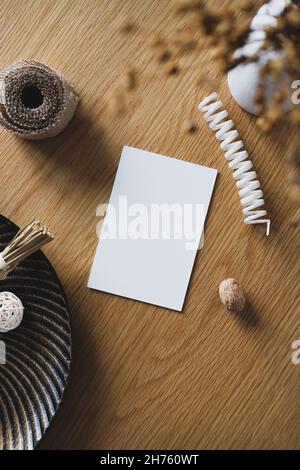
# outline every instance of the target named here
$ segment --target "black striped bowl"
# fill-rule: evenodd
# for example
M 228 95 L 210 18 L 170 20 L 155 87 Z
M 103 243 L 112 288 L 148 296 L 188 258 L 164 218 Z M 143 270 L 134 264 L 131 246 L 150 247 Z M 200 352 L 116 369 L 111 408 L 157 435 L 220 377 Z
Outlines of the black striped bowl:
M 0 341 L 4 342 L 6 347 L 6 364 L 0 365 L 0 449 L 33 449 L 42 437 L 56 412 L 61 401 L 66 385 L 71 363 L 71 329 L 67 301 L 58 277 L 47 259 L 42 252 L 37 252 L 26 260 L 8 275 L 7 279 L 0 281 L 0 291 L 11 291 L 20 298 L 25 308 L 23 320 L 19 328 L 4 334 L 0 332 Z M 0 215 L 0 253 L 19 228 L 4 217 Z

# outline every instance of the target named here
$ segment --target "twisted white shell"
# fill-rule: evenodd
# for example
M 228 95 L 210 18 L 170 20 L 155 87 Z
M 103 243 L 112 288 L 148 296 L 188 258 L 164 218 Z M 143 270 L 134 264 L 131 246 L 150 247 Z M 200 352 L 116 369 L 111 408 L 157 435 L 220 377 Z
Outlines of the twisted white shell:
M 218 99 L 218 94 L 215 92 L 202 100 L 199 105 L 199 109 L 203 114 L 210 127 L 216 134 L 217 139 L 221 142 L 220 146 L 224 153 L 225 159 L 229 162 L 229 166 L 233 171 L 233 176 L 236 181 L 236 185 L 239 191 L 239 196 L 243 207 L 244 221 L 245 224 L 266 224 L 266 234 L 269 235 L 270 229 L 270 219 L 265 218 L 267 214 L 266 210 L 262 208 L 264 201 L 261 185 L 253 168 L 253 164 L 249 158 L 248 152 L 244 149 L 244 145 L 240 138 L 238 131 L 235 128 L 234 122 L 228 117 L 228 112 L 223 107 L 222 101 Z
M 4 333 L 14 329 L 18 327 L 22 321 L 24 308 L 21 301 L 17 296 L 10 292 L 0 292 L 0 333 Z

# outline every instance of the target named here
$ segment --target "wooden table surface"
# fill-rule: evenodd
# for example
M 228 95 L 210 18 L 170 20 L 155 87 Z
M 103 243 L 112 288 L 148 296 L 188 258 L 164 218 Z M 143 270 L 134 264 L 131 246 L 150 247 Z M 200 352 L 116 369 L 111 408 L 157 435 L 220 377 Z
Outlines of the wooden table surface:
M 299 297 L 298 288 L 299 241 L 296 231 L 288 223 L 295 210 L 287 197 L 284 158 L 293 136 L 286 128 L 265 137 L 257 131 L 254 118 L 240 109 L 230 97 L 225 77 L 219 78 L 208 51 L 202 47 L 194 59 L 187 57 L 180 62 L 181 73 L 169 78 L 153 58 L 145 40 L 152 31 L 160 31 L 167 36 L 185 21 L 174 17 L 170 0 L 2 0 L 0 21 L 1 39 L 1 68 L 18 58 L 27 57 L 42 61 L 59 70 L 73 83 L 80 97 L 80 105 L 70 126 L 59 136 L 47 141 L 34 142 L 24 141 L 5 133 L 1 133 L 1 212 L 20 226 L 36 216 L 49 225 L 57 237 L 45 250 L 58 273 L 68 296 L 73 325 L 73 366 L 63 404 L 39 447 L 45 449 L 104 449 L 265 448 L 300 448 L 300 366 L 293 365 L 291 343 L 300 337 Z M 219 174 L 206 225 L 205 247 L 197 256 L 183 314 L 111 295 L 89 290 L 86 286 L 97 242 L 95 210 L 98 204 L 108 201 L 123 144 L 134 146 L 180 159 L 218 168 Z M 205 92 L 196 82 L 200 70 L 217 79 L 215 86 L 236 124 L 251 155 L 263 187 L 267 208 L 272 220 L 271 234 L 267 239 L 261 226 L 244 226 L 238 195 L 229 169 L 214 137 L 197 110 L 197 102 Z M 218 285 L 225 277 L 234 277 L 240 281 L 248 295 L 248 307 L 243 315 L 230 315 L 219 302 Z M 138 85 L 128 98 L 128 112 L 122 117 L 114 118 L 106 104 L 107 97 L 114 93 L 128 65 L 137 67 Z M 127 35 L 119 31 L 120 22 L 129 13 L 136 22 L 136 30 Z M 183 122 L 188 116 L 200 125 L 197 133 L 190 135 L 183 130 Z M 210 1 L 217 6 L 225 1 Z

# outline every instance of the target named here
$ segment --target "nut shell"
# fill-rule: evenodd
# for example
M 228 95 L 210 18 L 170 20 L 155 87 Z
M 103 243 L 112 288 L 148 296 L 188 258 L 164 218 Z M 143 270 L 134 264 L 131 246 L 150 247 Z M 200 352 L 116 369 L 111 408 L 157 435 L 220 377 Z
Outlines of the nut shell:
M 228 310 L 236 312 L 242 312 L 245 306 L 246 302 L 246 298 L 243 290 L 238 282 L 235 279 L 229 278 L 224 280 L 223 280 L 219 287 L 219 293 L 221 301 L 225 305 Z

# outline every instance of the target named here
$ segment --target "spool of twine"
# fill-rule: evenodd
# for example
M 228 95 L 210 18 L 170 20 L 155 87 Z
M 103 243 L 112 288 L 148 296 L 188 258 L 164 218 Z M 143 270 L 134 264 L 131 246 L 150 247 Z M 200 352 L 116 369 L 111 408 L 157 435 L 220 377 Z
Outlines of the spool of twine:
M 58 134 L 67 126 L 74 114 L 78 101 L 78 97 L 73 88 L 61 74 L 42 63 L 31 60 L 18 60 L 0 73 L 0 126 L 12 133 L 20 137 L 27 139 L 42 139 L 52 137 Z

